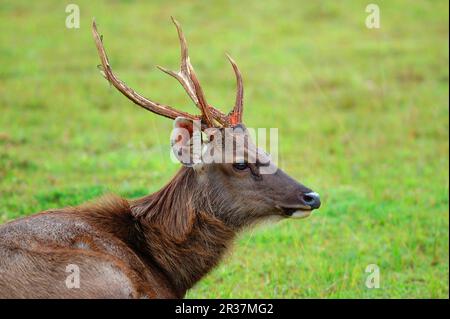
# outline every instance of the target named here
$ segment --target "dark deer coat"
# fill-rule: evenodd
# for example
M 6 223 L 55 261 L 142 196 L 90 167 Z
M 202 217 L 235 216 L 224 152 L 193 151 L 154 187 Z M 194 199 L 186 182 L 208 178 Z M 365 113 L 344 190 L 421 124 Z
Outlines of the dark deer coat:
M 212 215 L 195 209 L 196 200 L 185 191 L 193 177 L 193 169 L 183 168 L 171 182 L 158 192 L 132 202 L 118 197 L 108 196 L 95 203 L 58 210 L 50 210 L 0 226 L 0 298 L 57 298 L 61 297 L 112 298 L 179 298 L 212 268 L 216 265 L 234 237 L 235 231 Z M 68 275 L 65 268 L 71 264 L 77 265 L 80 270 L 80 288 L 67 288 L 65 282 Z

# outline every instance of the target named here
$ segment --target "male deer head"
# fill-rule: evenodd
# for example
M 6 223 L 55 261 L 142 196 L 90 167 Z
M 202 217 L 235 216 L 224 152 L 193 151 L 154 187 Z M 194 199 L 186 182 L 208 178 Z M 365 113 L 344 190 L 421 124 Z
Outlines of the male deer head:
M 270 160 L 270 156 L 256 146 L 251 139 L 247 129 L 242 122 L 243 110 L 243 81 L 240 71 L 233 59 L 226 55 L 232 66 L 237 80 L 237 90 L 235 104 L 230 114 L 225 114 L 208 103 L 189 58 L 187 45 L 180 24 L 172 18 L 177 29 L 181 48 L 181 63 L 180 70 L 176 72 L 158 66 L 159 69 L 177 79 L 195 104 L 201 110 L 201 115 L 192 115 L 169 106 L 149 100 L 130 88 L 113 73 L 100 36 L 94 21 L 92 30 L 100 58 L 102 75 L 118 90 L 136 104 L 152 112 L 174 120 L 174 130 L 171 138 L 172 148 L 177 158 L 182 164 L 195 172 L 197 187 L 209 195 L 207 202 L 216 216 L 228 224 L 237 228 L 271 216 L 303 218 L 309 216 L 312 210 L 319 208 L 320 204 L 319 195 L 287 175 Z M 207 141 L 202 146 L 201 153 L 208 156 L 199 159 L 194 157 L 193 142 L 196 133 L 203 132 Z M 234 146 L 229 150 L 225 149 L 227 142 Z

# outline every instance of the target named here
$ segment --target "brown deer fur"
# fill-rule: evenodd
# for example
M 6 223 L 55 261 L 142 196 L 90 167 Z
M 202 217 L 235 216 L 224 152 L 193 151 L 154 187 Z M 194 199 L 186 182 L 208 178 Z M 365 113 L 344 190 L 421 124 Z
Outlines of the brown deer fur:
M 80 259 L 77 254 L 103 259 L 113 264 L 116 271 L 116 277 L 125 276 L 131 279 L 127 288 L 121 287 L 124 295 L 109 291 L 99 293 L 97 297 L 183 297 L 186 291 L 219 262 L 220 258 L 233 239 L 235 231 L 213 216 L 199 210 L 195 192 L 188 191 L 192 188 L 193 168 L 182 168 L 173 180 L 158 192 L 135 201 L 129 202 L 116 196 L 107 196 L 96 202 L 82 205 L 78 207 L 47 211 L 39 214 L 9 223 L 0 228 L 1 245 L 8 246 L 17 232 L 23 232 L 24 238 L 6 251 L 9 254 L 24 251 L 24 255 L 30 254 L 35 263 L 44 263 L 40 266 L 50 265 L 58 255 L 59 273 L 33 273 L 33 267 L 15 268 L 6 257 L 4 250 L 0 250 L 0 298 L 29 297 L 84 297 L 91 297 L 96 291 L 82 285 L 89 280 L 84 278 L 83 267 L 81 267 L 81 288 L 72 290 L 64 286 L 64 278 L 68 275 L 63 268 L 68 264 L 76 264 Z M 31 279 L 39 278 L 40 287 L 9 286 L 7 282 L 9 278 L 22 278 L 24 286 Z M 42 231 L 43 222 L 50 228 L 52 224 L 50 219 L 59 224 L 61 220 L 69 218 L 75 223 L 75 227 L 70 223 L 58 226 L 62 229 L 50 229 L 48 233 Z M 118 278 L 105 278 L 103 289 L 109 286 Z M 56 279 L 60 281 L 61 285 L 60 289 L 49 289 Z M 154 279 L 162 283 L 163 289 L 154 288 Z M 62 236 L 53 237 L 54 231 Z M 116 255 L 119 259 L 112 257 L 110 253 Z

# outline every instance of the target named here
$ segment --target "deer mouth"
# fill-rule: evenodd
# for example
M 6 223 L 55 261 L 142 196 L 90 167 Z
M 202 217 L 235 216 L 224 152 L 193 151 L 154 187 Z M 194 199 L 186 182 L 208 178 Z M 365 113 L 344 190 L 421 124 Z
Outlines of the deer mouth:
M 301 219 L 309 217 L 311 215 L 312 209 L 308 206 L 300 206 L 296 207 L 278 207 L 283 213 L 286 217 L 297 219 Z

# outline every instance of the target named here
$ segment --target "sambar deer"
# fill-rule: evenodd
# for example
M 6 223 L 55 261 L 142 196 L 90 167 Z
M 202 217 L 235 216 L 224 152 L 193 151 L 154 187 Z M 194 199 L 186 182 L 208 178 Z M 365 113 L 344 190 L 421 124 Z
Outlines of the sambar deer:
M 0 225 L 0 298 L 182 298 L 191 287 L 216 266 L 237 233 L 245 227 L 270 218 L 306 217 L 321 204 L 317 193 L 297 182 L 275 166 L 268 154 L 257 148 L 256 156 L 249 160 L 251 151 L 256 149 L 242 121 L 243 109 L 243 80 L 236 63 L 228 56 L 237 80 L 237 93 L 234 107 L 229 114 L 225 114 L 207 103 L 189 58 L 187 45 L 180 24 L 172 18 L 177 29 L 181 48 L 181 66 L 179 72 L 158 68 L 177 79 L 200 110 L 202 115 L 192 115 L 147 99 L 129 87 L 113 73 L 95 22 L 91 27 L 100 58 L 102 74 L 114 87 L 136 104 L 152 112 L 174 120 L 175 131 L 189 133 L 172 135 L 173 151 L 183 166 L 171 181 L 159 191 L 135 200 L 128 200 L 113 196 L 104 197 L 95 202 L 75 207 L 49 210 Z M 243 157 L 235 158 L 230 162 L 194 162 L 190 149 L 196 122 L 200 131 L 209 132 L 204 146 L 207 153 L 223 152 L 223 141 L 229 137 L 234 143 L 239 136 L 245 139 Z M 79 270 L 80 287 L 67 286 L 67 268 L 70 264 Z M 266 174 L 260 173 L 263 167 L 271 167 L 273 172 Z

